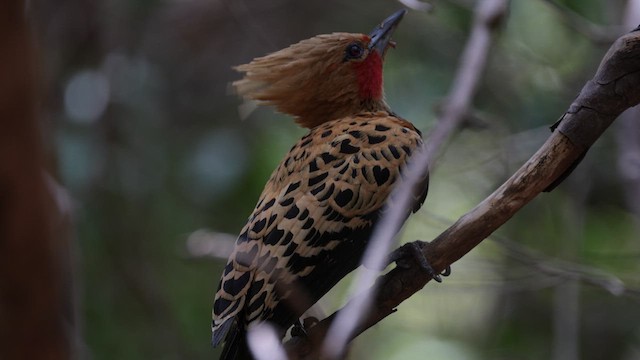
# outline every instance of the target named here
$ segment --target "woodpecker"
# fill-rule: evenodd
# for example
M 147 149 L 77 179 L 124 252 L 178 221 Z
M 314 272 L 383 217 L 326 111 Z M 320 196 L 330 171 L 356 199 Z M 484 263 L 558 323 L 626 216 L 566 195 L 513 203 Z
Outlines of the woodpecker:
M 383 87 L 383 61 L 389 47 L 396 47 L 390 38 L 407 10 L 400 10 L 387 18 L 369 34 L 337 33 L 316 36 L 235 68 L 245 76 L 232 84 L 239 95 L 274 107 L 280 112 L 293 116 L 296 123 L 310 130 L 289 151 L 270 177 L 254 209 L 236 241 L 234 249 L 224 269 L 213 304 L 212 341 L 214 346 L 225 343 L 222 359 L 251 358 L 246 345 L 246 331 L 252 323 L 268 321 L 284 331 L 341 279 L 358 266 L 372 230 L 389 199 L 393 186 L 400 178 L 410 156 L 422 146 L 421 133 L 414 125 L 391 111 L 384 98 Z M 414 190 L 415 206 L 406 212 L 417 211 L 426 198 L 428 179 L 426 175 L 421 185 Z

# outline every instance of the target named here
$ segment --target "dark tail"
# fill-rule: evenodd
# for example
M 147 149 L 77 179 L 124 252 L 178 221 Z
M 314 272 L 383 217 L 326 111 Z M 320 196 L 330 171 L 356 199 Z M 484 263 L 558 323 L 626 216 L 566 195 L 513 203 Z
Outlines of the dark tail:
M 219 360 L 254 360 L 249 350 L 246 338 L 246 331 L 233 327 L 229 332 L 226 337 L 221 356 Z

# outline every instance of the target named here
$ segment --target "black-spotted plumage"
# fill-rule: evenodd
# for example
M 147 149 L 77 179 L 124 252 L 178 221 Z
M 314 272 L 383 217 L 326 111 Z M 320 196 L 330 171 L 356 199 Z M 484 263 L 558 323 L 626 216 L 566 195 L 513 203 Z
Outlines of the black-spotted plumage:
M 372 229 L 392 189 L 409 157 L 422 143 L 420 133 L 408 122 L 386 112 L 369 112 L 329 122 L 313 129 L 293 147 L 268 181 L 258 203 L 237 241 L 236 246 L 226 266 L 214 304 L 214 344 L 221 342 L 229 329 L 243 331 L 250 322 L 268 320 L 286 330 L 300 314 L 290 307 L 285 300 L 292 291 L 304 291 L 303 297 L 315 302 L 348 273 L 357 267 Z M 426 195 L 426 180 L 418 194 L 417 209 Z
M 225 268 L 214 300 L 212 329 L 214 346 L 224 342 L 223 359 L 251 359 L 244 335 L 248 327 L 254 322 L 271 321 L 284 331 L 302 314 L 342 278 L 358 266 L 374 225 L 385 208 L 392 190 L 409 158 L 422 144 L 419 131 L 409 122 L 393 114 L 384 100 L 382 85 L 382 65 L 393 31 L 406 11 L 401 10 L 388 17 L 369 34 L 336 33 L 316 36 L 235 68 L 245 76 L 232 84 L 237 92 L 246 98 L 275 106 L 277 110 L 294 116 L 297 123 L 311 130 L 291 149 L 269 179 L 255 208 L 238 238 L 234 249 Z M 428 176 L 416 190 L 415 211 L 426 197 Z

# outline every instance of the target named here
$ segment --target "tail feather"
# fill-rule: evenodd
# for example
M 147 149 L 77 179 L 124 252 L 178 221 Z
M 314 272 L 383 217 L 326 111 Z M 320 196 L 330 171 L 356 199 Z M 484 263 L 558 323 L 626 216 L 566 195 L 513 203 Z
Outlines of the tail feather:
M 227 335 L 232 329 L 237 327 L 234 317 L 231 317 L 219 325 L 216 325 L 215 319 L 213 322 L 212 329 L 212 346 L 217 347 L 224 339 L 228 337 Z
M 234 326 L 229 332 L 225 340 L 220 360 L 254 360 L 253 356 L 251 355 L 246 338 L 246 331 L 240 329 Z
M 221 324 L 213 327 L 212 342 L 214 348 L 224 341 L 224 343 L 220 360 L 253 360 L 253 358 L 248 347 L 246 336 L 246 331 L 238 326 L 236 319 L 233 317 L 228 319 Z

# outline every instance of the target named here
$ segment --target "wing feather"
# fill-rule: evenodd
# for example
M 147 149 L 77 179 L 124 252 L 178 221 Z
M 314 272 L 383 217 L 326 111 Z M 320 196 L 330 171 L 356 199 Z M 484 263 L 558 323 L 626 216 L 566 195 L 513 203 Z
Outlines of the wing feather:
M 379 112 L 331 121 L 313 129 L 292 148 L 268 181 L 258 203 L 237 241 L 224 272 L 214 305 L 213 335 L 219 340 L 223 335 L 215 333 L 228 331 L 229 320 L 238 316 L 245 318 L 238 323 L 269 319 L 276 312 L 282 311 L 281 300 L 289 296 L 297 281 L 312 291 L 310 299 L 314 302 L 357 265 L 370 231 L 411 153 L 422 144 L 420 133 L 408 122 L 385 112 Z M 334 250 L 339 247 L 354 254 L 339 254 Z M 288 320 L 273 318 L 282 326 L 288 326 Z

